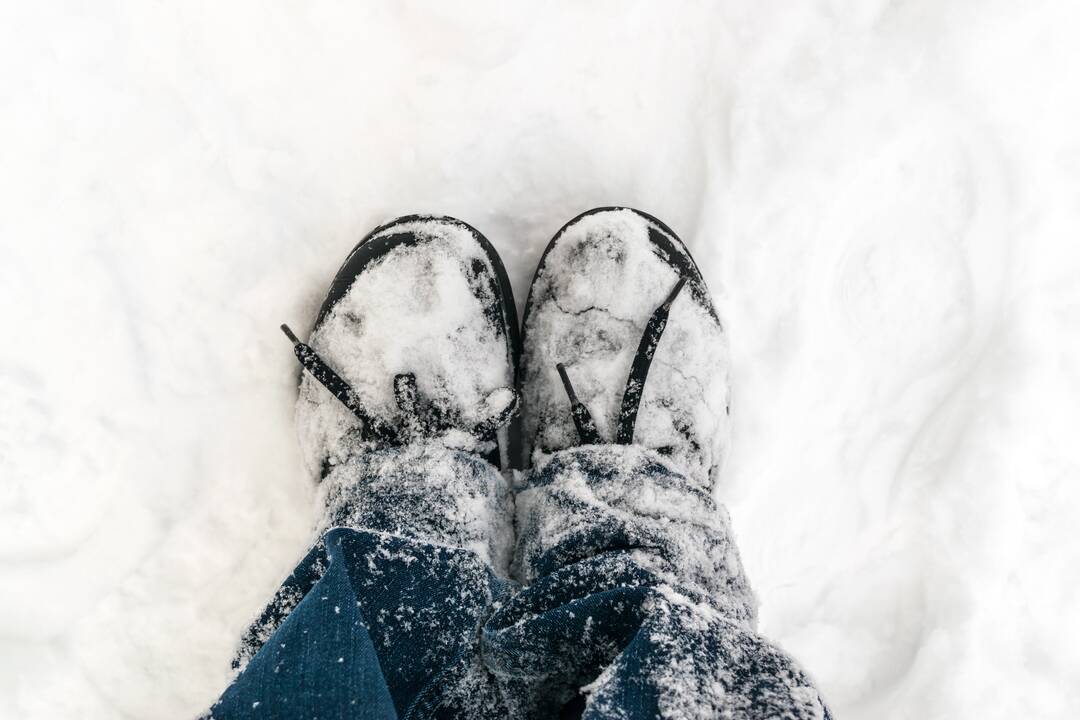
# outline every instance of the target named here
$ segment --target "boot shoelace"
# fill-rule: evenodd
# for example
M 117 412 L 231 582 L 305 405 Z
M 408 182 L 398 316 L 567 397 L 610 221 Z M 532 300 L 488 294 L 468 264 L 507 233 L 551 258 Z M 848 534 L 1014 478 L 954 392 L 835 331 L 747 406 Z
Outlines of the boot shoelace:
M 681 276 L 664 301 L 653 311 L 642 336 L 629 373 L 622 399 L 616 434 L 615 443 L 625 445 L 632 444 L 637 417 L 644 387 L 650 367 L 662 334 L 666 327 L 671 307 L 687 280 Z M 602 444 L 602 440 L 589 410 L 577 397 L 566 369 L 563 363 L 557 363 L 556 367 L 571 405 L 571 413 L 581 444 Z
M 428 402 L 421 402 L 415 376 L 411 373 L 396 374 L 394 378 L 395 401 L 402 413 L 397 426 L 368 412 L 353 389 L 308 345 L 300 341 L 285 323 L 280 328 L 292 343 L 296 357 L 305 369 L 361 421 L 363 438 L 388 445 L 400 445 L 421 437 L 434 437 L 448 430 L 461 427 L 460 418 Z M 495 406 L 486 418 L 462 430 L 479 440 L 486 440 L 513 417 L 518 408 L 519 396 L 514 388 L 505 387 L 496 389 L 485 398 L 484 404 Z
M 421 404 L 414 373 L 394 375 L 394 396 L 402 415 L 401 429 L 367 412 L 353 389 L 308 345 L 300 341 L 287 325 L 283 324 L 280 328 L 293 344 L 295 355 L 304 368 L 360 420 L 365 438 L 392 445 L 401 444 L 419 436 L 431 437 L 457 425 L 453 417 L 431 404 Z M 681 276 L 666 298 L 652 313 L 639 343 L 622 398 L 615 440 L 616 444 L 631 445 L 644 387 L 654 355 L 666 326 L 672 305 L 686 283 L 686 277 Z M 577 397 L 564 364 L 558 362 L 556 367 L 570 402 L 572 416 L 581 444 L 599 444 L 603 443 L 588 407 Z M 508 402 L 464 432 L 482 440 L 486 439 L 515 415 L 519 404 L 519 395 L 515 389 L 506 387 L 494 391 L 484 400 L 487 405 L 497 394 L 506 393 Z

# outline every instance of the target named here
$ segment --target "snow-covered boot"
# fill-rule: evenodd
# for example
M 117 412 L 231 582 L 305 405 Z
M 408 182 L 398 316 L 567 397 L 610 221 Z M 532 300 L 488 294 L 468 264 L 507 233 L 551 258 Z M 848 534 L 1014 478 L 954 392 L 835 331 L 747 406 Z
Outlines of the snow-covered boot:
M 520 346 L 514 302 L 505 269 L 488 240 L 466 223 L 447 217 L 407 216 L 375 229 L 354 248 L 334 278 L 306 345 L 283 325 L 304 368 L 296 413 L 301 452 L 313 476 L 320 479 L 325 509 L 319 530 L 337 526 L 379 531 L 427 542 L 471 549 L 498 568 L 506 565 L 512 540 L 512 504 L 507 481 L 498 471 L 515 465 L 507 427 L 518 406 L 514 377 Z
M 542 466 L 553 452 L 573 446 L 608 443 L 635 444 L 657 451 L 702 488 L 709 487 L 726 453 L 729 434 L 729 357 L 726 336 L 700 272 L 681 240 L 659 220 L 637 210 L 612 207 L 588 211 L 565 225 L 549 244 L 537 268 L 525 309 L 521 379 L 524 405 L 524 438 L 534 466 Z
M 449 217 L 406 216 L 375 229 L 353 249 L 332 282 L 305 349 L 302 343 L 296 346 L 302 363 L 312 372 L 303 373 L 297 417 L 302 449 L 311 470 L 319 476 L 354 452 L 376 446 L 400 446 L 421 438 L 468 450 L 481 451 L 498 467 L 509 467 L 510 452 L 505 431 L 498 433 L 515 409 L 514 380 L 520 344 L 514 301 L 505 269 L 490 243 L 471 226 Z

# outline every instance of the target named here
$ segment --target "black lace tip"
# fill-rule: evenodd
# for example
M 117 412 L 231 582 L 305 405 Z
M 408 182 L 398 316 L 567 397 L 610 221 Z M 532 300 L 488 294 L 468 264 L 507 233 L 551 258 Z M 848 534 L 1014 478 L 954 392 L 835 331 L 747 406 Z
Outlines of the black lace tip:
M 564 363 L 557 363 L 556 367 L 568 397 L 572 404 L 576 404 L 578 400 L 568 375 Z
M 297 337 L 291 330 L 288 325 L 283 323 L 280 328 L 283 332 L 294 345 L 300 344 L 300 341 Z
M 565 367 L 563 363 L 557 363 L 556 367 L 571 405 L 571 414 L 581 443 L 588 445 L 600 444 L 601 440 L 594 421 L 588 409 L 577 397 Z

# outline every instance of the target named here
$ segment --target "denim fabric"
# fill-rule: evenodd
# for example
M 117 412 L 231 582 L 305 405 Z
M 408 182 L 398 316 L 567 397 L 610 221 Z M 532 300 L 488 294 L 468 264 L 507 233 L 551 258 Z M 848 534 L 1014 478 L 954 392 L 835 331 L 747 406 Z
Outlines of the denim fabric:
M 327 530 L 289 578 L 245 640 L 240 660 L 243 670 L 210 711 L 213 718 L 708 718 L 828 718 L 829 712 L 808 677 L 791 659 L 755 633 L 755 602 L 744 575 L 724 509 L 654 453 L 635 447 L 598 446 L 563 451 L 529 476 L 517 499 L 518 540 L 511 569 L 518 583 L 493 570 L 494 547 L 506 531 L 505 483 L 494 469 L 466 454 L 435 450 L 390 451 L 336 468 L 324 494 Z M 464 495 L 461 483 L 430 482 L 451 473 L 467 479 Z

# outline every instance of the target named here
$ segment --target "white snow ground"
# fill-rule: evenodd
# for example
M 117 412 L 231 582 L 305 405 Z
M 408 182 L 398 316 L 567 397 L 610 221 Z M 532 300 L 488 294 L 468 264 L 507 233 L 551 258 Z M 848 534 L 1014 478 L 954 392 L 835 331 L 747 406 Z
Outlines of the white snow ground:
M 633 204 L 664 219 L 691 244 L 723 308 L 734 344 L 735 447 L 723 487 L 762 606 L 762 628 L 812 669 L 840 718 L 1065 718 L 1080 715 L 1080 560 L 1078 546 L 1080 440 L 1080 5 L 1070 0 L 808 0 L 804 2 L 383 3 L 214 1 L 6 2 L 0 3 L 0 431 L 0 718 L 186 718 L 211 703 L 225 683 L 235 639 L 307 544 L 313 513 L 291 426 L 296 367 L 278 322 L 304 330 L 343 254 L 374 224 L 402 213 L 437 210 L 472 222 L 504 253 L 522 303 L 531 270 L 548 238 L 573 214 L 599 204 Z

